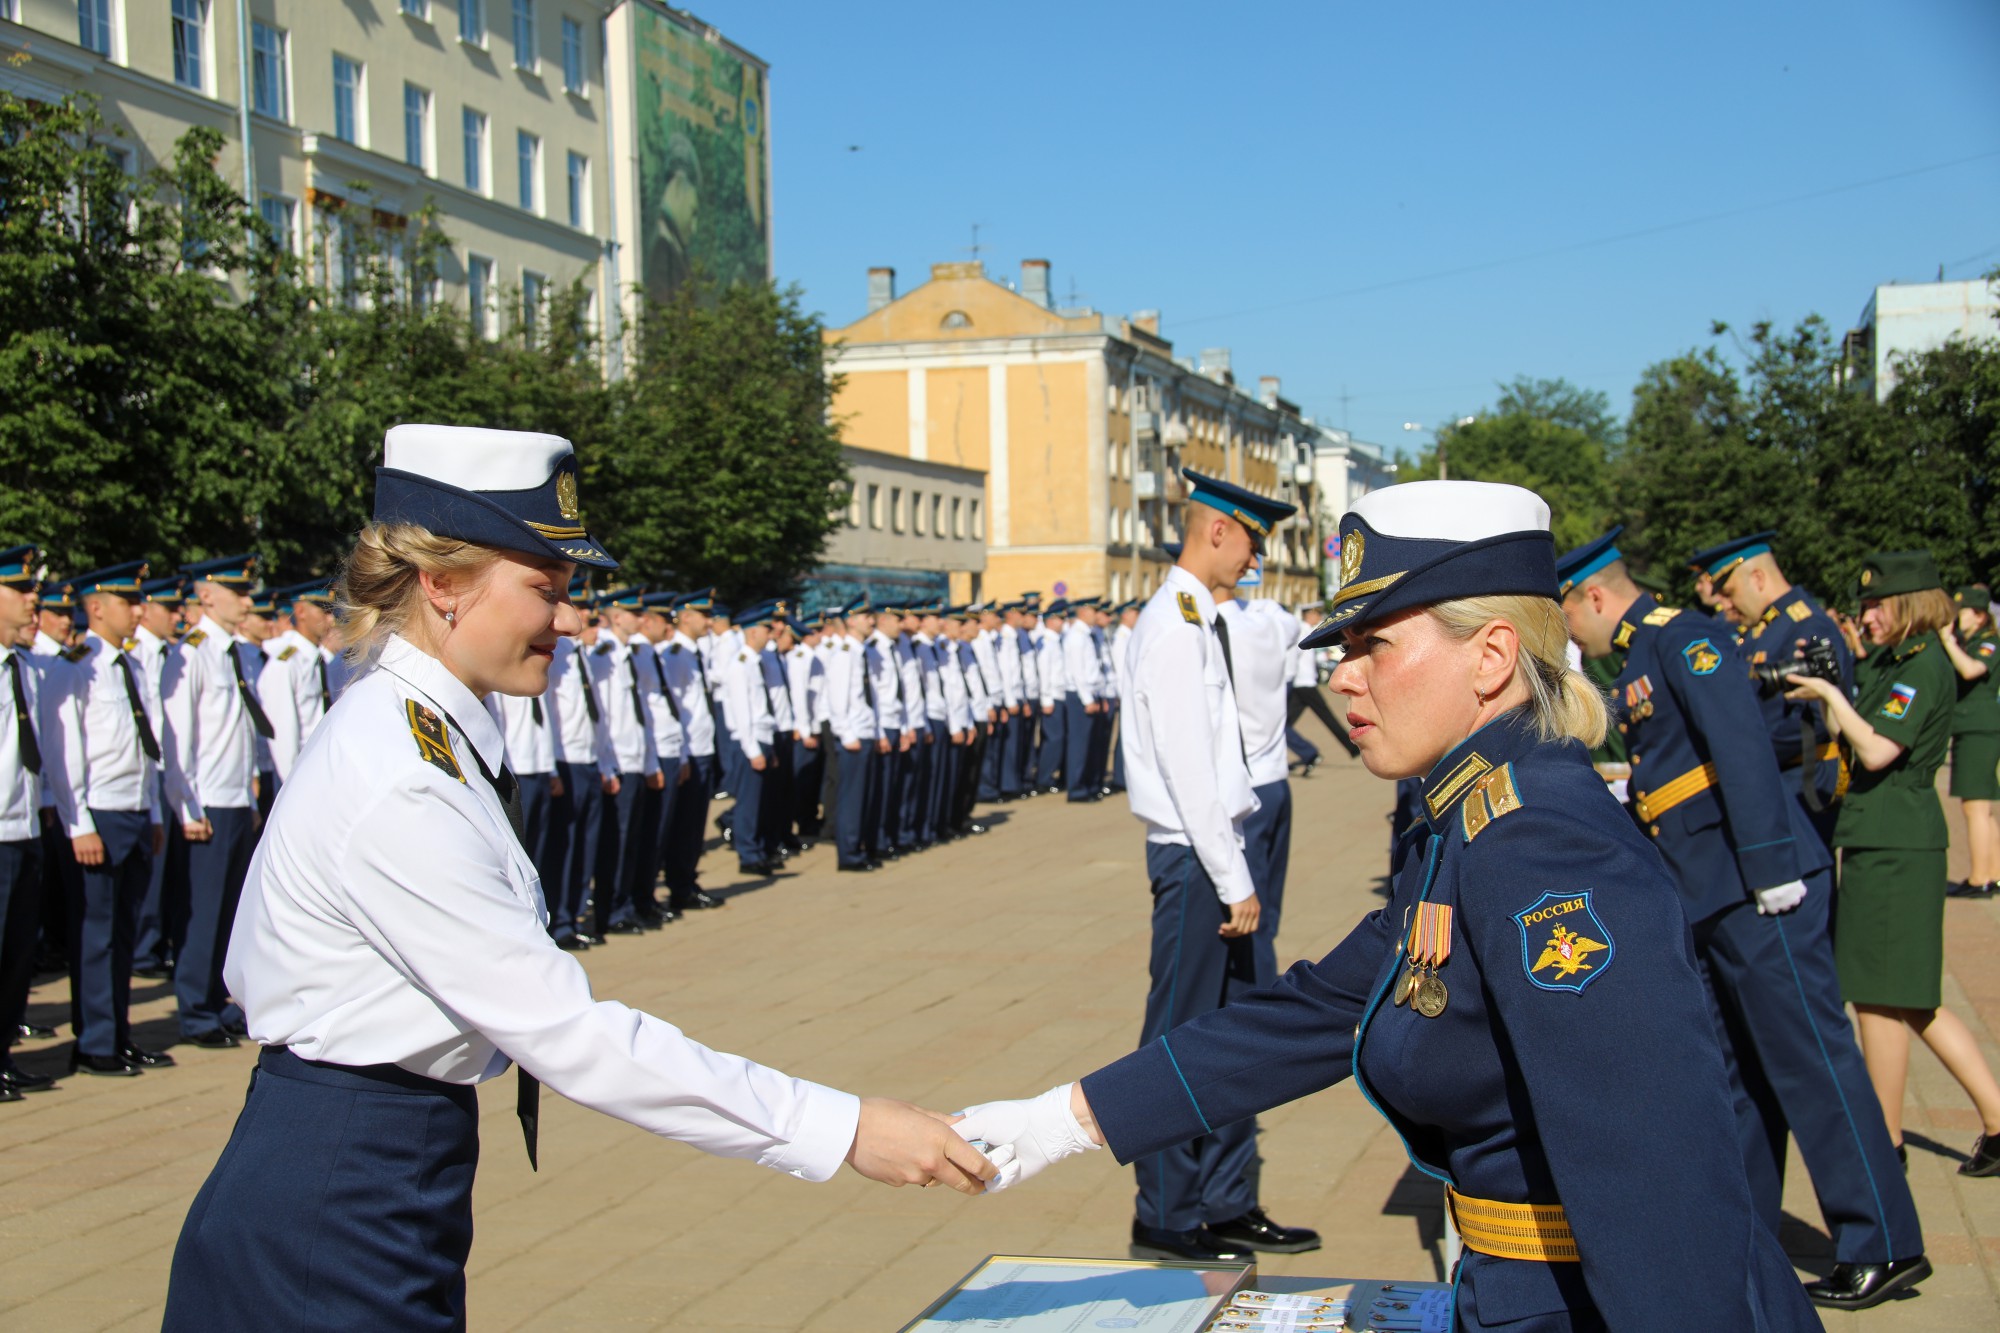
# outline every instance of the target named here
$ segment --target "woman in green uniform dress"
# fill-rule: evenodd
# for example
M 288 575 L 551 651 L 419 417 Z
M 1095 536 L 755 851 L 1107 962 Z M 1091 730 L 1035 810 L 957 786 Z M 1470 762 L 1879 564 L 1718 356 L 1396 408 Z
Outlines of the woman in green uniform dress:
M 1814 697 L 1824 703 L 1828 726 L 1852 752 L 1853 780 L 1839 813 L 1834 840 L 1843 857 L 1833 936 L 1843 995 L 1857 1009 L 1862 1050 L 1892 1137 L 1900 1141 L 1911 1032 L 1922 1038 L 1974 1101 L 1984 1129 L 1961 1173 L 1968 1175 L 2000 1175 L 2000 1089 L 1967 1026 L 1941 1004 L 1947 832 L 1934 780 L 1944 760 L 1958 697 L 1957 676 L 1937 634 L 1954 616 L 1928 551 L 1872 554 L 1864 563 L 1860 581 L 1862 624 L 1872 649 L 1856 666 L 1856 697 L 1851 703 L 1831 682 L 1793 675 L 1794 698 Z
M 1991 667 L 2000 656 L 2000 636 L 1994 629 L 1989 591 L 1969 586 L 1954 594 L 1956 625 L 1940 629 L 1940 642 L 1957 675 L 1958 701 L 1953 715 L 1950 795 L 1959 799 L 1967 828 L 1968 876 L 1948 889 L 1948 896 L 1986 897 L 2000 891 L 2000 818 L 1994 802 L 2000 801 L 2000 696 Z

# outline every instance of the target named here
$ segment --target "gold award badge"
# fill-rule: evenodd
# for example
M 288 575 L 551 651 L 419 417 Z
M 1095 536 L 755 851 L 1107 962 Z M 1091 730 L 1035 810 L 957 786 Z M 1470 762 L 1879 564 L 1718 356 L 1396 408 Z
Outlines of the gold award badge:
M 1344 538 L 1341 545 L 1341 573 L 1340 582 L 1342 587 L 1352 584 L 1359 574 L 1364 556 L 1365 542 L 1362 532 L 1357 529 Z

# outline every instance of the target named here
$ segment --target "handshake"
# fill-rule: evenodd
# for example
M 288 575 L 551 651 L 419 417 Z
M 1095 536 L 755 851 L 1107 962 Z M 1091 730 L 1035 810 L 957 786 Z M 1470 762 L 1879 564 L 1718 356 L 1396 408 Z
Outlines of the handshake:
M 859 1126 L 847 1160 L 860 1174 L 892 1186 L 946 1184 L 962 1193 L 998 1192 L 1028 1179 L 1062 1158 L 1104 1146 L 1079 1085 L 1063 1084 L 1032 1099 L 990 1102 L 971 1107 L 957 1116 L 947 1116 L 903 1103 L 871 1098 L 863 1101 Z

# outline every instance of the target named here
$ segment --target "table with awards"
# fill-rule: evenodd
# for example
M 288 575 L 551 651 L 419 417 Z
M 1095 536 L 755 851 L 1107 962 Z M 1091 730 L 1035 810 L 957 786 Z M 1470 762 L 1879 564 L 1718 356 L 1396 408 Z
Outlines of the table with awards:
M 1092 1333 L 1096 1330 L 1138 1330 L 1142 1333 L 1332 1333 L 1333 1329 L 1384 1333 L 1448 1333 L 1453 1296 L 1449 1284 L 1287 1277 L 1258 1281 L 1255 1265 L 996 1255 L 988 1257 L 904 1328 L 900 1333 Z

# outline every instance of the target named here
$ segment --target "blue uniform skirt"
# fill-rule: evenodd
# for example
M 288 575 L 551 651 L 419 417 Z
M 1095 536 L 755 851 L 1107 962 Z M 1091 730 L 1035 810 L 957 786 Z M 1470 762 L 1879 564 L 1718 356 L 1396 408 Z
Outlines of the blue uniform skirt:
M 391 1066 L 352 1067 L 308 1062 L 284 1048 L 264 1049 L 231 1138 L 191 1208 L 174 1253 L 163 1333 L 233 1333 L 237 1330 L 457 1330 L 466 1327 L 464 1271 L 472 1239 L 471 1193 L 478 1155 L 476 1092 L 470 1087 L 442 1084 Z

